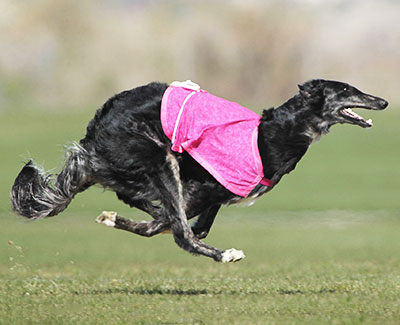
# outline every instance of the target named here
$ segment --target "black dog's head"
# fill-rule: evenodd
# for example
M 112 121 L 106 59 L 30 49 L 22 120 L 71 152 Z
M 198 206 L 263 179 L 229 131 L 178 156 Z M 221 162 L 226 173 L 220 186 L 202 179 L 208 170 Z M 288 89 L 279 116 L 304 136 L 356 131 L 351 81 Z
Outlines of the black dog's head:
M 340 82 L 320 79 L 316 79 L 307 82 L 299 86 L 300 94 L 304 99 L 312 110 L 314 114 L 321 118 L 329 127 L 334 124 L 339 123 L 346 123 L 358 125 L 365 128 L 372 126 L 372 120 L 365 120 L 364 118 L 352 111 L 352 108 L 360 108 L 374 110 L 384 110 L 389 103 L 384 99 L 363 93 L 349 84 Z

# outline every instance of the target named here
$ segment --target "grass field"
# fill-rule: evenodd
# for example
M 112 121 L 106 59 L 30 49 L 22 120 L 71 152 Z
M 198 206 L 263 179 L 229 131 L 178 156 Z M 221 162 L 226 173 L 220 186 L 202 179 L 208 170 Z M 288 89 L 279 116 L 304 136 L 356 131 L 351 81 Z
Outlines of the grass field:
M 361 323 L 400 324 L 400 140 L 398 128 L 399 111 L 393 110 L 381 113 L 369 112 L 365 115 L 374 119 L 375 127 L 370 130 L 347 126 L 339 126 L 312 148 L 293 173 L 285 178 L 277 188 L 250 208 L 230 207 L 222 210 L 206 242 L 217 247 L 243 249 L 247 256 L 243 261 L 230 265 L 220 265 L 204 257 L 193 257 L 176 246 L 169 234 L 148 239 L 95 224 L 93 219 L 103 210 L 115 210 L 138 221 L 146 216 L 119 203 L 112 193 L 95 188 L 79 195 L 61 216 L 41 221 L 27 222 L 9 212 L 9 189 L 24 160 L 31 155 L 48 169 L 59 166 L 62 160 L 62 144 L 81 138 L 92 113 L 73 111 L 69 113 L 42 113 L 17 112 L 0 115 L 0 180 L 0 324 L 258 324 L 275 323 L 356 324 Z

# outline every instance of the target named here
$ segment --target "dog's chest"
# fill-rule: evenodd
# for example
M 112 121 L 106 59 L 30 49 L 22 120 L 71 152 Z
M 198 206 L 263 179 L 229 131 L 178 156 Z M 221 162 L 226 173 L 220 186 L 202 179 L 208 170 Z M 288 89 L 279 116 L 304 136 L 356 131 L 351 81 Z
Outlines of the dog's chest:
M 262 196 L 264 194 L 272 188 L 260 184 L 255 187 L 247 197 L 243 197 L 237 196 L 230 200 L 226 203 L 227 205 L 236 204 L 242 205 L 245 206 L 250 206 L 254 204 L 258 198 Z
M 318 142 L 321 138 L 321 137 L 329 132 L 328 123 L 324 121 L 324 122 L 319 123 L 316 128 L 309 127 L 304 133 L 310 140 L 310 144 L 312 144 Z

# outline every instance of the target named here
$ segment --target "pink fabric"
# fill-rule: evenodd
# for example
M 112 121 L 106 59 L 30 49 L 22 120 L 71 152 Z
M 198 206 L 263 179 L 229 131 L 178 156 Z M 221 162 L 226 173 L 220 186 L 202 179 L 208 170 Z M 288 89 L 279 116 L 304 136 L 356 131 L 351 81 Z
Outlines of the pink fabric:
M 273 182 L 264 178 L 263 168 L 257 144 L 258 134 L 258 126 L 260 122 L 260 116 L 236 103 L 214 96 L 203 90 L 196 90 L 170 86 L 163 95 L 161 109 L 161 121 L 163 130 L 169 139 L 173 140 L 172 150 L 180 153 L 186 151 L 221 184 L 234 194 L 246 197 L 256 185 L 260 183 L 264 185 L 271 186 Z M 175 139 L 172 138 L 176 127 Z M 180 113 L 177 125 L 176 121 Z

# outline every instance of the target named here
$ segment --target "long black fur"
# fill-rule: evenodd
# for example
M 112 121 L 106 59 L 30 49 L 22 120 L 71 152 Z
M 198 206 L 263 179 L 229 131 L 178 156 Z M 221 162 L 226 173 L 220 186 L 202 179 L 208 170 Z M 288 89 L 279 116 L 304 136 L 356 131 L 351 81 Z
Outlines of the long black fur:
M 132 207 L 138 208 L 150 214 L 155 220 L 141 224 L 117 215 L 114 219 L 114 227 L 145 236 L 150 236 L 171 229 L 177 244 L 189 252 L 208 256 L 217 261 L 229 261 L 223 251 L 204 244 L 200 239 L 206 237 L 221 205 L 237 203 L 244 199 L 230 192 L 220 184 L 190 156 L 185 152 L 181 154 L 171 151 L 171 143 L 162 130 L 160 119 L 161 98 L 169 85 L 155 82 L 114 95 L 97 112 L 87 128 L 86 136 L 68 150 L 65 168 L 55 177 L 48 175 L 31 161 L 26 164 L 16 179 L 11 192 L 12 207 L 16 213 L 32 219 L 56 215 L 65 209 L 76 194 L 97 183 L 115 192 L 119 199 Z M 299 86 L 299 93 L 277 108 L 265 109 L 260 120 L 258 144 L 265 176 L 276 183 L 273 187 L 258 185 L 245 199 L 254 199 L 272 189 L 284 175 L 292 171 L 312 143 L 328 131 L 331 126 L 337 123 L 357 124 L 363 127 L 370 127 L 368 121 L 343 115 L 343 108 L 354 107 L 381 110 L 389 104 L 383 99 L 365 94 L 345 83 L 318 79 L 309 81 Z M 187 219 L 199 217 L 191 228 L 188 224 Z

